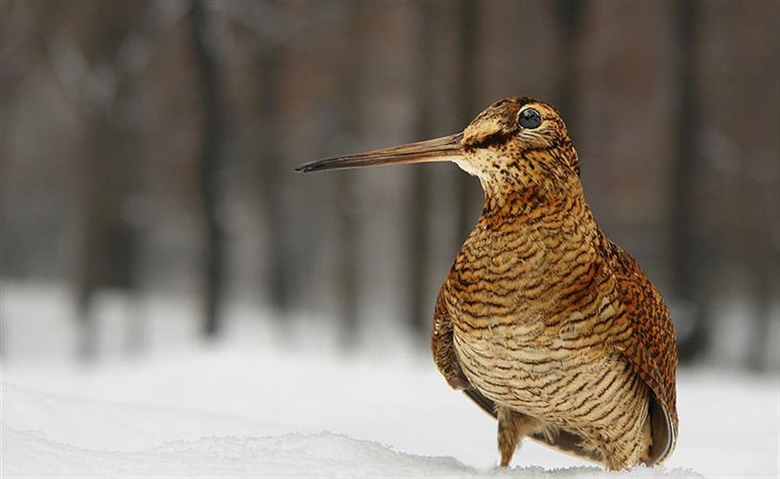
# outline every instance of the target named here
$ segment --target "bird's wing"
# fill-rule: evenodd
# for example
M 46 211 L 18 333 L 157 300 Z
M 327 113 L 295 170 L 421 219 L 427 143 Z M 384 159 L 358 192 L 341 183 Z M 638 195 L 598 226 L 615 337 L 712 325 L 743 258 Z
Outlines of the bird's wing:
M 653 442 L 648 463 L 650 465 L 662 462 L 673 450 L 676 440 L 678 425 L 675 380 L 677 356 L 675 332 L 669 311 L 663 299 L 631 255 L 604 237 L 604 253 L 616 279 L 620 305 L 624 314 L 619 316 L 628 321 L 632 332 L 630 339 L 620 348 L 635 372 L 649 388 L 653 397 L 650 408 Z

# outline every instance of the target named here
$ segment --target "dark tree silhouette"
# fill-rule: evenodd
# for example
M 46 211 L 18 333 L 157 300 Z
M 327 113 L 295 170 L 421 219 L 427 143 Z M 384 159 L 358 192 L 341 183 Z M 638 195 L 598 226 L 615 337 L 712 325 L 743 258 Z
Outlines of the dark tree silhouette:
M 408 320 L 411 327 L 417 337 L 423 337 L 430 327 L 432 311 L 427 311 L 425 306 L 432 303 L 427 286 L 427 275 L 429 268 L 428 254 L 430 213 L 430 197 L 432 185 L 430 165 L 420 164 L 413 167 L 409 212 L 410 226 L 408 232 L 409 267 L 408 271 L 409 305 Z M 431 2 L 419 2 L 418 7 L 418 26 L 420 51 L 417 60 L 417 75 L 415 85 L 415 97 L 417 108 L 415 135 L 417 141 L 432 137 L 434 83 L 435 39 L 438 29 L 437 5 Z
M 208 337 L 216 336 L 219 331 L 222 303 L 224 294 L 225 256 L 225 236 L 220 215 L 222 211 L 223 193 L 222 177 L 225 135 L 224 130 L 225 119 L 221 80 L 218 65 L 214 34 L 209 13 L 202 0 L 191 0 L 191 28 L 197 78 L 202 100 L 203 128 L 199 161 L 199 175 L 203 217 L 205 225 L 202 285 L 203 289 L 204 317 L 203 332 Z
M 557 18 L 560 26 L 562 44 L 560 61 L 562 68 L 557 104 L 557 108 L 567 120 L 569 124 L 569 131 L 573 130 L 572 125 L 576 116 L 576 93 L 579 81 L 579 74 L 577 66 L 578 54 L 578 46 L 582 40 L 583 22 L 584 12 L 587 7 L 587 0 L 556 0 L 556 7 Z
M 481 6 L 477 0 L 460 0 L 458 13 L 461 39 L 459 50 L 460 57 L 458 75 L 460 84 L 456 96 L 458 116 L 462 129 L 468 124 L 483 106 L 477 105 L 477 91 L 479 79 L 479 43 L 481 32 Z M 457 183 L 456 209 L 458 213 L 456 229 L 458 233 L 456 241 L 461 242 L 472 230 L 479 212 L 474 206 L 479 204 L 482 193 L 478 183 L 467 174 L 459 174 Z
M 676 5 L 678 57 L 677 76 L 679 92 L 678 110 L 676 117 L 676 154 L 672 169 L 672 199 L 670 206 L 672 248 L 671 263 L 673 290 L 677 300 L 686 306 L 676 318 L 682 327 L 678 329 L 679 354 L 681 361 L 689 361 L 703 353 L 709 341 L 707 320 L 708 314 L 708 299 L 701 280 L 702 263 L 701 250 L 697 245 L 694 188 L 699 159 L 696 143 L 699 127 L 698 109 L 696 97 L 696 76 L 698 60 L 696 47 L 697 17 L 697 0 L 677 0 Z
M 336 244 L 335 248 L 336 270 L 336 289 L 338 313 L 342 324 L 343 342 L 348 348 L 354 346 L 360 332 L 358 313 L 360 238 L 360 222 L 354 204 L 354 178 L 352 172 L 344 172 L 333 179 L 335 183 L 334 198 L 336 205 Z M 366 19 L 366 6 L 361 2 L 347 2 L 344 6 L 346 10 L 346 25 L 349 41 L 347 45 L 338 57 L 341 66 L 338 93 L 338 104 L 332 105 L 337 121 L 336 126 L 340 131 L 340 138 L 352 139 L 357 137 L 360 131 L 359 97 L 363 48 L 359 47 L 365 38 L 363 25 Z
M 259 120 L 256 131 L 252 132 L 256 139 L 250 143 L 257 148 L 259 160 L 258 167 L 260 194 L 267 233 L 264 243 L 264 270 L 265 286 L 271 306 L 281 314 L 290 309 L 292 299 L 291 294 L 292 279 L 291 274 L 292 253 L 289 238 L 289 225 L 286 219 L 283 174 L 284 164 L 282 156 L 282 126 L 280 122 L 283 106 L 283 76 L 285 64 L 286 46 L 268 32 L 262 32 L 263 36 L 259 38 L 258 53 L 254 58 L 255 66 L 253 71 L 257 78 L 259 86 L 256 109 Z M 266 19 L 269 23 L 280 22 L 284 15 L 284 8 L 276 1 L 266 2 L 267 15 Z
M 141 142 L 138 75 L 142 66 L 121 54 L 132 36 L 145 39 L 151 31 L 148 4 L 139 2 L 118 4 L 114 9 L 93 9 L 86 15 L 72 15 L 73 30 L 55 36 L 49 47 L 53 68 L 62 88 L 85 120 L 86 128 L 79 189 L 82 225 L 81 250 L 76 297 L 80 330 L 78 352 L 83 359 L 94 359 L 97 353 L 99 334 L 94 305 L 95 293 L 108 288 L 116 288 L 131 292 L 137 291 L 140 238 L 139 226 L 131 213 L 133 200 L 140 192 L 140 146 Z M 133 343 L 138 343 L 140 332 L 135 328 L 130 328 Z M 138 42 L 139 49 L 149 48 L 147 43 Z M 131 321 L 138 327 L 138 317 Z

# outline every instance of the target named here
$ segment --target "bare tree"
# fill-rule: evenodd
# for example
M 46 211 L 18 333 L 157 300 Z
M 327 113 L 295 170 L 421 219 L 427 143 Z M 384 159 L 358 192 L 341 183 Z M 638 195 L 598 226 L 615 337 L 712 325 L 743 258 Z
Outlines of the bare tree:
M 289 37 L 290 19 L 294 11 L 289 5 L 272 0 L 261 2 L 224 2 L 211 5 L 222 16 L 229 21 L 238 40 L 248 55 L 243 75 L 237 74 L 230 93 L 239 97 L 232 99 L 237 117 L 236 129 L 243 158 L 251 158 L 252 179 L 240 182 L 243 186 L 254 190 L 259 197 L 258 206 L 260 221 L 265 232 L 259 245 L 261 262 L 262 289 L 267 302 L 276 312 L 275 317 L 281 319 L 290 308 L 294 299 L 291 294 L 295 257 L 291 241 L 292 222 L 286 209 L 287 201 L 285 175 L 289 172 L 283 158 L 283 146 L 285 95 L 285 74 L 288 57 L 293 46 Z
M 426 311 L 425 307 L 430 300 L 427 295 L 427 275 L 429 267 L 427 247 L 430 241 L 428 231 L 430 219 L 430 197 L 432 185 L 430 166 L 422 164 L 415 167 L 412 171 L 410 203 L 410 226 L 408 236 L 409 266 L 408 270 L 409 306 L 408 320 L 413 330 L 419 338 L 429 329 L 431 311 Z M 420 140 L 432 137 L 434 83 L 432 77 L 434 73 L 433 64 L 435 60 L 435 38 L 438 31 L 437 5 L 431 2 L 420 2 L 418 6 L 418 24 L 420 52 L 417 61 L 417 76 L 415 84 L 415 92 L 417 111 L 415 137 Z
M 673 199 L 670 203 L 670 217 L 672 233 L 672 253 L 671 257 L 673 288 L 678 300 L 684 305 L 677 317 L 678 322 L 684 322 L 679 329 L 686 333 L 679 338 L 679 352 L 681 360 L 690 360 L 701 354 L 708 344 L 708 300 L 701 281 L 701 252 L 696 239 L 694 193 L 699 160 L 696 141 L 699 130 L 698 110 L 695 85 L 698 60 L 696 46 L 697 0 L 678 0 L 676 10 L 679 59 L 677 74 L 679 97 L 676 121 L 676 153 L 671 179 Z
M 344 331 L 343 340 L 345 345 L 353 346 L 359 335 L 358 306 L 359 278 L 359 255 L 360 235 L 359 220 L 354 204 L 355 187 L 352 172 L 346 172 L 335 177 L 336 225 L 336 249 L 335 253 L 337 273 L 337 295 L 338 309 Z M 359 99 L 363 48 L 362 41 L 364 37 L 363 26 L 366 16 L 366 6 L 361 2 L 347 2 L 344 6 L 346 10 L 346 27 L 350 44 L 344 49 L 339 57 L 341 72 L 337 97 L 337 104 L 333 106 L 338 119 L 336 124 L 341 133 L 339 137 L 349 139 L 356 138 L 360 131 L 360 110 Z
M 225 119 L 221 80 L 215 34 L 209 12 L 202 0 L 192 0 L 190 25 L 195 59 L 195 69 L 202 98 L 203 130 L 199 166 L 199 176 L 203 215 L 205 226 L 205 244 L 203 258 L 203 287 L 204 317 L 203 332 L 208 337 L 216 336 L 219 331 L 222 305 L 224 293 L 225 261 L 225 235 L 222 224 L 223 202 L 223 173 L 225 135 L 224 130 Z
M 98 326 L 94 311 L 94 295 L 98 290 L 109 287 L 135 291 L 138 287 L 139 226 L 133 212 L 133 203 L 140 193 L 139 149 L 141 142 L 137 77 L 144 66 L 149 47 L 150 22 L 148 4 L 138 2 L 117 4 L 114 8 L 96 8 L 85 14 L 73 3 L 70 27 L 59 30 L 49 42 L 49 56 L 62 88 L 86 120 L 87 132 L 84 144 L 81 197 L 84 218 L 80 271 L 77 289 L 77 300 L 81 330 L 79 352 L 84 359 L 93 358 L 97 352 Z M 133 341 L 137 343 L 138 330 L 131 328 Z
M 458 75 L 460 83 L 456 96 L 456 100 L 458 104 L 458 116 L 463 127 L 471 121 L 478 107 L 476 103 L 479 78 L 479 44 L 481 32 L 480 17 L 481 6 L 477 0 L 460 0 L 458 13 L 461 37 L 459 48 L 460 59 Z M 478 204 L 482 194 L 477 184 L 467 175 L 463 174 L 458 176 L 456 197 L 458 217 L 456 229 L 461 237 L 459 241 L 471 232 L 478 213 L 473 206 Z
M 562 36 L 561 58 L 562 70 L 558 96 L 557 107 L 570 124 L 574 122 L 576 103 L 576 92 L 579 85 L 579 72 L 577 67 L 578 53 L 578 46 L 582 39 L 584 11 L 587 7 L 587 0 L 556 0 L 556 13 Z

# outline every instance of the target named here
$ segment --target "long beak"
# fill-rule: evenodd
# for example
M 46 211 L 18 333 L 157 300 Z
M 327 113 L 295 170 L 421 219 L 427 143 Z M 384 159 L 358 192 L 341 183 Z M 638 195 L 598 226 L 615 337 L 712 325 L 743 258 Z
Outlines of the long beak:
M 461 141 L 462 133 L 430 140 L 413 143 L 352 155 L 328 158 L 306 163 L 296 168 L 295 171 L 305 173 L 324 170 L 354 168 L 392 164 L 403 164 L 444 161 L 453 161 L 462 157 Z

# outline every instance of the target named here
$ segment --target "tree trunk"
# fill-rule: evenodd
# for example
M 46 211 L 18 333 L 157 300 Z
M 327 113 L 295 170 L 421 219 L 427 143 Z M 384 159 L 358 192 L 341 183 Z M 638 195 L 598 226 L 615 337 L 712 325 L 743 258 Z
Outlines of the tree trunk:
M 582 40 L 583 14 L 587 6 L 587 0 L 557 0 L 557 17 L 562 33 L 562 44 L 560 61 L 562 65 L 562 72 L 559 87 L 557 106 L 563 117 L 567 119 L 570 132 L 576 117 L 576 93 L 579 82 L 579 75 L 577 63 L 578 56 L 578 46 Z
M 686 322 L 680 330 L 688 333 L 678 338 L 680 360 L 691 360 L 703 353 L 709 341 L 707 324 L 709 303 L 701 283 L 701 256 L 695 237 L 694 187 L 699 160 L 696 148 L 696 140 L 699 129 L 698 109 L 695 88 L 697 65 L 696 44 L 697 0 L 678 0 L 676 10 L 679 59 L 678 64 L 679 105 L 676 124 L 677 136 L 676 140 L 677 152 L 673 167 L 671 210 L 670 214 L 672 234 L 672 279 L 676 296 L 683 306 L 678 322 Z
M 459 73 L 460 85 L 457 93 L 458 115 L 461 124 L 461 128 L 465 128 L 475 115 L 479 107 L 476 103 L 476 94 L 478 85 L 479 71 L 480 4 L 475 0 L 460 0 L 459 7 L 459 19 L 461 34 Z M 481 195 L 476 181 L 468 175 L 462 173 L 458 178 L 456 189 L 457 229 L 460 236 L 459 241 L 464 240 L 474 227 L 474 223 L 479 211 L 477 206 Z
M 191 0 L 191 19 L 192 37 L 195 55 L 195 65 L 202 97 L 203 130 L 199 164 L 200 168 L 200 186 L 205 227 L 205 242 L 203 260 L 203 288 L 204 316 L 203 333 L 208 337 L 215 337 L 219 332 L 224 289 L 224 277 L 225 237 L 220 216 L 223 198 L 222 185 L 222 173 L 224 134 L 224 116 L 217 56 L 208 10 L 204 6 L 202 0 Z
M 71 35 L 57 36 L 58 45 L 82 55 L 85 62 L 65 64 L 70 74 L 80 78 L 77 89 L 70 85 L 62 85 L 87 121 L 81 178 L 80 200 L 83 211 L 83 232 L 76 298 L 80 335 L 77 353 L 83 360 L 94 360 L 98 352 L 99 332 L 94 300 L 97 292 L 109 288 L 121 290 L 131 295 L 138 290 L 138 263 L 140 244 L 139 225 L 131 213 L 134 199 L 139 192 L 140 169 L 139 146 L 142 141 L 136 107 L 139 103 L 139 91 L 134 72 L 120 53 L 130 34 L 143 35 L 148 4 L 138 3 L 124 3 L 113 9 L 94 10 L 91 15 L 80 16 Z M 101 86 L 109 93 L 102 98 L 90 95 L 88 79 L 99 82 L 106 77 L 115 77 L 116 83 L 103 81 Z M 140 318 L 127 317 L 138 326 Z M 110 75 L 97 75 L 102 71 Z
M 409 308 L 408 319 L 412 330 L 417 337 L 422 337 L 428 331 L 431 320 L 432 311 L 425 311 L 430 301 L 427 295 L 427 281 L 429 265 L 427 248 L 430 241 L 428 231 L 430 220 L 430 197 L 432 185 L 430 165 L 421 164 L 412 169 L 412 184 L 409 211 L 410 222 L 408 246 L 409 254 Z M 415 92 L 417 108 L 417 123 L 415 129 L 415 138 L 420 141 L 432 137 L 433 109 L 433 64 L 436 59 L 435 43 L 437 28 L 436 6 L 430 2 L 420 2 L 418 6 L 418 21 L 420 53 L 417 59 L 417 77 Z
M 348 171 L 339 174 L 335 179 L 336 185 L 335 195 L 337 204 L 336 235 L 337 299 L 339 313 L 344 333 L 342 337 L 343 343 L 349 347 L 354 346 L 359 336 L 360 330 L 358 311 L 360 225 L 356 210 L 352 205 L 356 200 L 353 172 Z M 339 126 L 344 138 L 357 138 L 360 128 L 359 95 L 362 43 L 364 39 L 363 26 L 365 19 L 365 5 L 360 2 L 349 2 L 347 6 L 347 25 L 349 37 L 355 48 L 346 48 L 341 59 L 343 76 L 339 83 L 341 87 L 338 104 L 334 106 L 338 110 Z

